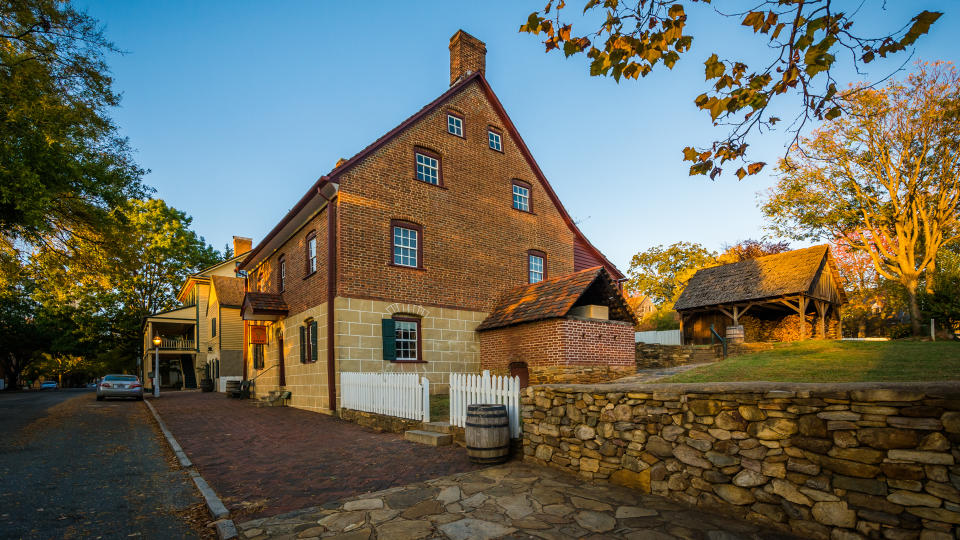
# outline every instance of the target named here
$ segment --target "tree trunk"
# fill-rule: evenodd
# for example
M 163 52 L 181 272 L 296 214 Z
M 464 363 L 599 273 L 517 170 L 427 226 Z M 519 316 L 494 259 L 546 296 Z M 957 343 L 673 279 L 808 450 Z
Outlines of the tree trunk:
M 911 280 L 904 283 L 904 285 L 907 291 L 909 308 L 910 312 L 912 333 L 915 337 L 920 336 L 922 332 L 921 325 L 921 316 L 917 300 L 917 280 Z

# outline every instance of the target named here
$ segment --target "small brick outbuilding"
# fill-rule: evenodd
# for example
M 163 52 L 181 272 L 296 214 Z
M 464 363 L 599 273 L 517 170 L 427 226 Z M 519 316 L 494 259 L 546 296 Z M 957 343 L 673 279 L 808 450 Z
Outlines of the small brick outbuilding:
M 618 288 L 604 268 L 596 267 L 571 274 L 515 288 L 505 294 L 492 312 L 477 328 L 480 337 L 481 367 L 497 374 L 519 375 L 522 384 L 573 383 L 590 383 L 612 380 L 635 372 L 634 331 L 635 319 Z

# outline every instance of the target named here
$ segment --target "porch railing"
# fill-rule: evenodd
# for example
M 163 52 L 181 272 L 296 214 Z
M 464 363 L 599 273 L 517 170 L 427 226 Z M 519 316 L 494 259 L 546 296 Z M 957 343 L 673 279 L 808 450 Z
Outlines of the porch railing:
M 195 349 L 195 341 L 191 339 L 172 337 L 162 337 L 160 346 L 159 347 L 161 350 L 166 349 L 182 349 L 190 350 Z

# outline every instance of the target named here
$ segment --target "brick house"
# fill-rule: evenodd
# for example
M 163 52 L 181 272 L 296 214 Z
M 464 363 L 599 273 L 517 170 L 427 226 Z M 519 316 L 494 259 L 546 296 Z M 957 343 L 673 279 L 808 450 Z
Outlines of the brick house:
M 584 237 L 560 202 L 484 76 L 486 45 L 460 30 L 450 40 L 450 88 L 404 122 L 318 180 L 241 263 L 247 273 L 247 289 L 242 308 L 247 345 L 244 378 L 253 379 L 256 396 L 282 388 L 291 392 L 291 406 L 329 413 L 336 405 L 338 373 L 349 371 L 411 371 L 429 376 L 433 390 L 446 391 L 448 373 L 479 371 L 481 343 L 476 328 L 494 310 L 503 294 L 514 287 L 601 266 L 613 283 L 624 276 Z

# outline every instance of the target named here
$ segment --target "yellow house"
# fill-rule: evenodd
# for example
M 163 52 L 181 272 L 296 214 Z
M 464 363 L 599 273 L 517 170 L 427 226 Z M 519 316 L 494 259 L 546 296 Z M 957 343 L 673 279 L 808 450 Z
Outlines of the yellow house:
M 143 355 L 137 368 L 146 389 L 152 391 L 153 384 L 152 375 L 159 354 L 160 386 L 174 389 L 197 388 L 199 379 L 210 378 L 214 380 L 215 390 L 224 391 L 227 380 L 240 380 L 242 375 L 242 345 L 243 325 L 239 315 L 245 280 L 238 276 L 238 265 L 252 247 L 252 239 L 234 236 L 234 256 L 230 259 L 191 275 L 183 285 L 177 297 L 182 307 L 146 316 L 143 326 Z M 158 348 L 153 342 L 158 336 L 161 340 Z

